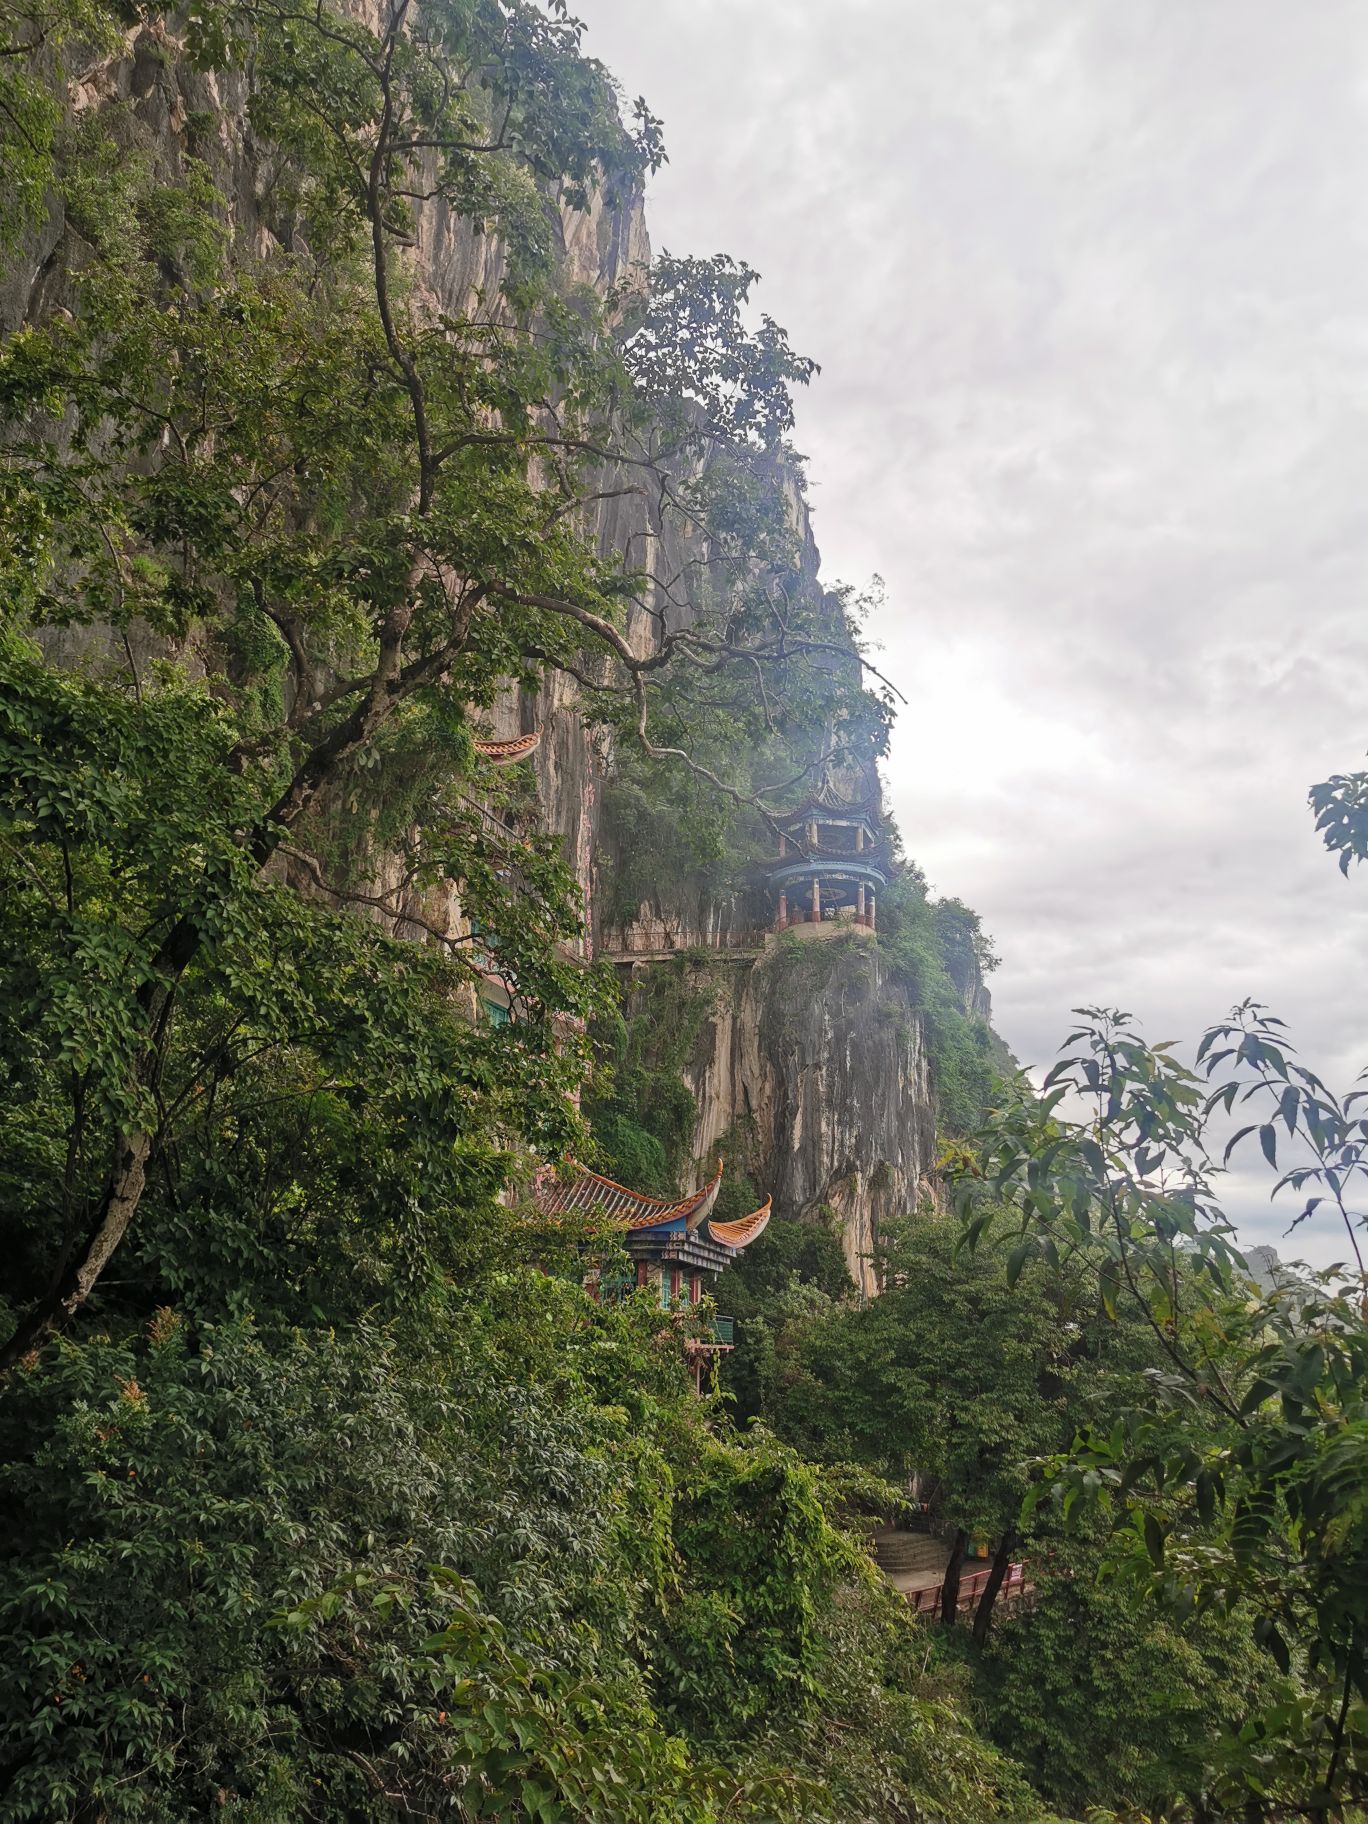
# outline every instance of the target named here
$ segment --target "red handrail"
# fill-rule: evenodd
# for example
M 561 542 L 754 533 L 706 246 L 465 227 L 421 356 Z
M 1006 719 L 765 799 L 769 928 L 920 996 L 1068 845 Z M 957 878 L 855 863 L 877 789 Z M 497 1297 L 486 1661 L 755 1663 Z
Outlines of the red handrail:
M 957 1597 L 957 1613 L 978 1605 L 991 1574 L 991 1568 L 983 1568 L 962 1576 Z M 1012 1562 L 994 1599 L 998 1602 L 1014 1600 L 1030 1593 L 1033 1587 L 1026 1582 L 1024 1563 Z M 906 1591 L 906 1598 L 916 1613 L 935 1615 L 941 1613 L 943 1585 L 935 1584 Z

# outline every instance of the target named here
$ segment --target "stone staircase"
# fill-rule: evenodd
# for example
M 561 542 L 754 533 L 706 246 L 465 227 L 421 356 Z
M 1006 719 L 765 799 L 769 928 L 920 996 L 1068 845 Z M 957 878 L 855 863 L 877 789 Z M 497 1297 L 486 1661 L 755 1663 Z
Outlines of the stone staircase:
M 949 1546 L 927 1533 L 894 1528 L 883 1528 L 875 1532 L 872 1539 L 875 1556 L 880 1568 L 895 1587 L 904 1593 L 941 1585 L 949 1558 Z
M 885 1527 L 871 1534 L 871 1544 L 879 1567 L 889 1581 L 918 1613 L 934 1617 L 940 1613 L 941 1591 L 950 1554 L 949 1545 L 925 1532 Z M 988 1581 L 992 1567 L 984 1561 L 967 1559 L 962 1568 L 957 1611 L 964 1616 L 976 1607 Z M 1034 1595 L 1034 1587 L 1027 1579 L 1024 1565 L 1013 1562 L 997 1594 L 996 1605 L 1013 1612 L 1029 1604 Z

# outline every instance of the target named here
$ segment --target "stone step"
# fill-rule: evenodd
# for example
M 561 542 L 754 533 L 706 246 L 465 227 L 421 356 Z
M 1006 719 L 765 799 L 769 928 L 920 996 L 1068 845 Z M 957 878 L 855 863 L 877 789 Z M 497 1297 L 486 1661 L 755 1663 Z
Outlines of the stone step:
M 901 1587 L 937 1583 L 943 1579 L 950 1552 L 945 1543 L 927 1534 L 906 1532 L 900 1529 L 884 1529 L 874 1535 L 872 1541 L 876 1558 L 882 1570 Z

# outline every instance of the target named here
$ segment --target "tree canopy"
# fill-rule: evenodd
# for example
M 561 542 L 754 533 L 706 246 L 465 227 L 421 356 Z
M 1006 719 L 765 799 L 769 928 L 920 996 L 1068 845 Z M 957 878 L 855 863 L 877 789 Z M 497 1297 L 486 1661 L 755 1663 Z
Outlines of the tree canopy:
M 723 879 L 824 765 L 883 752 L 892 697 L 862 651 L 857 597 L 820 588 L 803 523 L 792 397 L 816 369 L 751 302 L 756 273 L 731 257 L 644 259 L 636 205 L 664 153 L 658 120 L 621 98 L 561 0 L 387 0 L 369 9 L 273 1 L 15 0 L 0 39 L 4 339 L 0 346 L 0 1095 L 0 1539 L 0 1821 L 448 1817 L 982 1824 L 1134 1802 L 1157 1816 L 1330 1817 L 1364 1798 L 1364 1312 L 1338 1284 L 1251 1297 L 1202 1154 L 1206 1120 L 1252 1100 L 1258 1144 L 1317 1222 L 1333 1214 L 1357 1254 L 1365 1124 L 1250 1006 L 1203 1047 L 1203 1080 L 1109 1013 L 1088 1016 L 1048 1094 L 1011 1096 L 973 1137 L 1006 1064 L 970 1003 L 990 953 L 973 914 L 903 869 L 877 953 L 929 1035 L 967 1230 L 918 1211 L 883 1237 L 884 1296 L 862 1308 L 827 1227 L 774 1229 L 732 1282 L 743 1330 L 729 1394 L 693 1397 L 676 1322 L 645 1294 L 599 1305 L 581 1287 L 583 1236 L 534 1230 L 524 1192 L 535 1167 L 592 1143 L 662 1189 L 681 1167 L 691 1112 L 680 1066 L 697 1011 L 661 989 L 656 1035 L 623 1023 L 609 976 L 586 963 L 583 867 L 476 742 L 514 704 L 561 717 L 611 773 L 617 891 L 630 901 L 635 853 Z M 1035 1613 L 1015 1631 L 926 1633 L 872 1567 L 859 1528 L 906 1505 L 913 1472 L 946 1528 L 1037 1553 Z M 1353 854 L 1357 785 L 1336 779 L 1317 806 L 1331 847 Z M 1089 1638 L 1116 1652 L 1091 1716 L 1076 1698 Z M 477 992 L 496 971 L 515 1017 L 481 1021 Z M 618 1069 L 576 1106 L 606 1039 Z M 1089 1768 L 1090 1728 L 1115 1766 Z

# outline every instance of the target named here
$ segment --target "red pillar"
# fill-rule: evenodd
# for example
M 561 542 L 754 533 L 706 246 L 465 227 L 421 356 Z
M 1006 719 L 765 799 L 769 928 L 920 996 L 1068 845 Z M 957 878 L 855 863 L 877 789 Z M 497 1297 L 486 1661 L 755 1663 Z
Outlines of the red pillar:
M 639 1289 L 649 1284 L 648 1268 L 646 1261 L 638 1261 L 636 1269 L 636 1285 Z
M 694 1305 L 700 1303 L 701 1288 L 699 1275 L 693 1274 L 690 1278 L 689 1289 L 690 1303 Z

